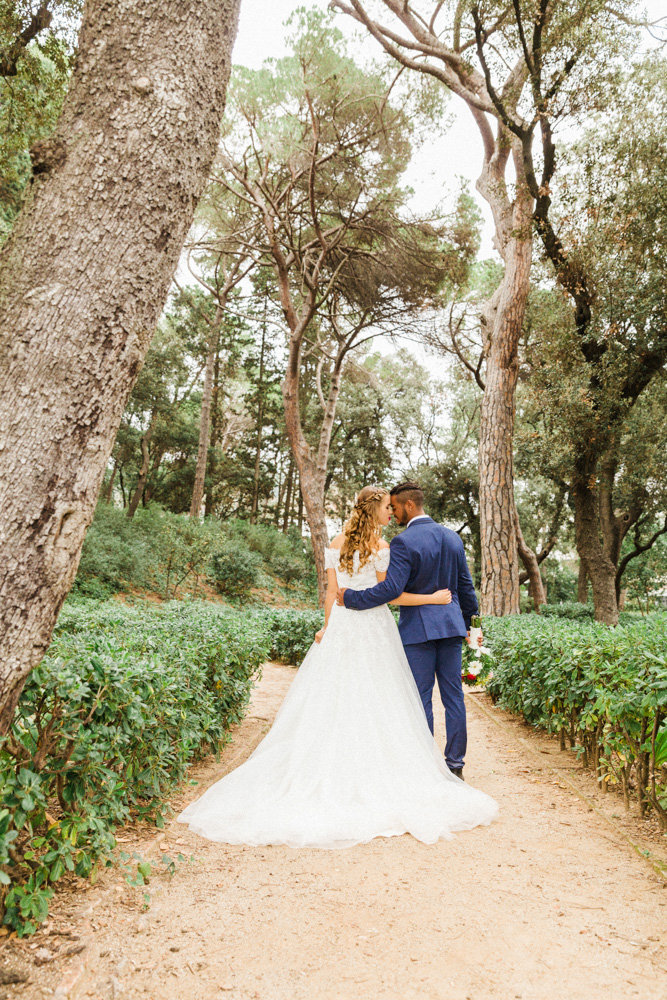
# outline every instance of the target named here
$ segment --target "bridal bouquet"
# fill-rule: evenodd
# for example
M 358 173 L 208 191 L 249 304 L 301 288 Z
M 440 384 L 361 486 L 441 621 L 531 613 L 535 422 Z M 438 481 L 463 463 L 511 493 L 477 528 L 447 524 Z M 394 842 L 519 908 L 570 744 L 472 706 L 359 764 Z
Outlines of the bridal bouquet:
M 478 639 L 481 634 L 481 616 L 473 616 L 471 620 L 470 639 L 471 644 L 463 642 L 462 659 L 462 680 L 470 687 L 484 682 L 492 676 L 491 671 L 493 661 L 491 652 L 487 647 L 478 644 Z

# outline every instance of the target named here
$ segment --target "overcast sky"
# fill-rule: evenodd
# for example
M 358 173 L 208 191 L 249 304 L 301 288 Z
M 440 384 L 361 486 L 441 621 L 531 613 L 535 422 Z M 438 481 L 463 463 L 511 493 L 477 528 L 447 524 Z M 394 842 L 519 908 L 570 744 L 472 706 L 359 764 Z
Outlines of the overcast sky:
M 473 188 L 480 170 L 482 153 L 480 136 L 468 110 L 460 99 L 452 96 L 447 110 L 454 120 L 446 134 L 418 152 L 414 157 L 406 179 L 415 191 L 414 208 L 418 211 L 429 211 L 439 202 L 458 189 L 459 177 L 464 177 L 470 181 Z M 239 31 L 233 54 L 234 63 L 257 69 L 267 57 L 279 57 L 285 53 L 285 35 L 284 22 L 294 10 L 301 6 L 316 6 L 306 0 L 242 0 Z M 488 257 L 492 254 L 490 213 L 484 201 L 478 197 L 478 203 L 485 217 L 484 233 L 481 254 Z M 667 14 L 667 0 L 645 0 L 644 6 L 650 18 L 657 18 Z M 339 14 L 335 21 L 346 34 L 353 34 L 357 27 L 348 16 Z M 365 44 L 375 46 L 379 54 L 381 47 L 370 38 Z M 325 0 L 321 0 L 322 7 L 328 6 Z

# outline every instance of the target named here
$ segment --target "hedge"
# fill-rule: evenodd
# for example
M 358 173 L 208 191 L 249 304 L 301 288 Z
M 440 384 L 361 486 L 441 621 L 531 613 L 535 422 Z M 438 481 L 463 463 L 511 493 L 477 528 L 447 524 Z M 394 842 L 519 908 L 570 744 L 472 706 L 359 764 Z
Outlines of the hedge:
M 313 642 L 316 632 L 320 630 L 324 623 L 324 614 L 323 610 L 271 609 L 257 612 L 256 617 L 264 623 L 271 637 L 271 658 L 277 661 L 300 666 Z
M 114 603 L 64 608 L 49 653 L 32 672 L 21 697 L 10 734 L 0 746 L 0 880 L 4 894 L 4 922 L 21 934 L 32 933 L 46 917 L 53 884 L 69 872 L 94 880 L 99 866 L 109 864 L 115 844 L 113 829 L 133 816 L 164 825 L 167 797 L 193 761 L 228 741 L 228 727 L 243 717 L 253 681 L 271 649 L 267 624 L 261 618 L 220 611 L 213 604 L 174 604 L 140 611 Z
M 653 808 L 663 829 L 667 829 L 667 614 L 655 614 L 645 621 L 637 621 L 613 628 L 587 620 L 566 621 L 535 615 L 515 616 L 502 619 L 484 619 L 485 635 L 494 657 L 493 677 L 486 686 L 494 699 L 532 724 L 560 735 L 562 749 L 569 742 L 586 767 L 593 767 L 603 792 L 611 785 L 621 786 L 627 807 L 634 797 L 641 815 Z

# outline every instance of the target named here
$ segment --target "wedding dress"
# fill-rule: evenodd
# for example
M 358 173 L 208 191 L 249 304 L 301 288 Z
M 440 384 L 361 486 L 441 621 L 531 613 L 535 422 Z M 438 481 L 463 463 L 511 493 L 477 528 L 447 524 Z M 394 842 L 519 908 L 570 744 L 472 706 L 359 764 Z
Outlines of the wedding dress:
M 314 643 L 299 669 L 269 733 L 245 763 L 219 781 L 180 814 L 178 820 L 208 840 L 233 844 L 280 845 L 334 849 L 407 833 L 428 844 L 482 824 L 489 824 L 498 812 L 495 800 L 451 774 L 430 733 L 421 700 L 406 658 L 394 618 L 387 605 L 360 612 L 334 605 L 321 644 Z M 358 552 L 354 556 L 354 573 L 340 571 L 338 550 L 326 549 L 326 567 L 336 569 L 339 586 L 363 589 L 376 585 L 376 571 L 386 572 L 390 549 L 383 549 L 359 570 Z

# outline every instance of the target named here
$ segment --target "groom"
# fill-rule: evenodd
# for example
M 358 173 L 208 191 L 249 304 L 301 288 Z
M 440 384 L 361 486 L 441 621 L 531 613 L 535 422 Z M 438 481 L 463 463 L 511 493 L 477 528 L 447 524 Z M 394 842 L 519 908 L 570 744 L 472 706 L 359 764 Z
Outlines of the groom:
M 471 616 L 478 613 L 478 605 L 462 542 L 457 533 L 433 521 L 423 510 L 423 492 L 416 483 L 406 482 L 394 487 L 390 493 L 392 509 L 399 524 L 408 527 L 391 541 L 390 563 L 385 581 L 365 590 L 339 589 L 337 601 L 349 609 L 365 610 L 387 603 L 404 592 L 428 594 L 445 587 L 453 593 L 450 605 L 401 606 L 399 628 L 406 655 L 421 697 L 430 729 L 433 734 L 432 694 L 436 677 L 445 711 L 447 738 L 445 752 L 446 763 L 452 772 L 462 779 L 467 739 L 465 706 L 461 681 L 462 643 L 470 627 Z

